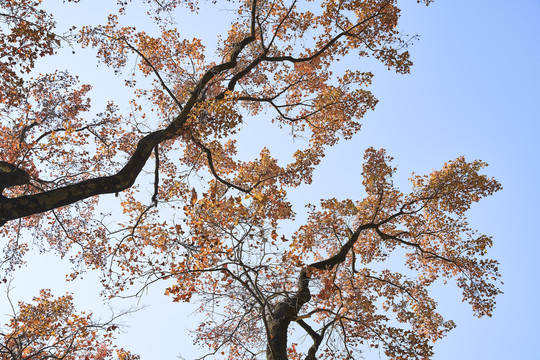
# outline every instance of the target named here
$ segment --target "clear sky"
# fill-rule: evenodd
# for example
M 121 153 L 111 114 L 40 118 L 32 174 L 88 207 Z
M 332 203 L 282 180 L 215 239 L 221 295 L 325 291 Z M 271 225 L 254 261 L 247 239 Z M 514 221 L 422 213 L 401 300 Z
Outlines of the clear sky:
M 398 166 L 397 183 L 404 186 L 412 171 L 425 173 L 462 154 L 468 159 L 482 159 L 491 165 L 484 171 L 502 182 L 503 191 L 482 201 L 470 211 L 470 222 L 475 228 L 494 237 L 494 246 L 489 255 L 500 261 L 504 284 L 493 318 L 474 318 L 468 304 L 463 304 L 458 290 L 450 286 L 438 290 L 441 313 L 457 323 L 457 328 L 437 344 L 435 360 L 524 359 L 540 359 L 540 351 L 537 345 L 540 311 L 538 306 L 540 291 L 536 281 L 540 273 L 537 257 L 540 252 L 537 209 L 540 203 L 539 182 L 540 84 L 540 0 L 472 0 L 436 1 L 427 8 L 410 1 L 403 1 L 402 28 L 410 34 L 419 34 L 420 38 L 411 49 L 414 66 L 411 75 L 395 75 L 378 66 L 372 90 L 380 101 L 375 111 L 365 116 L 363 130 L 348 143 L 342 143 L 330 151 L 317 172 L 313 185 L 291 195 L 299 208 L 306 202 L 316 203 L 319 198 L 331 197 L 346 198 L 361 194 L 361 157 L 366 146 L 385 147 Z M 126 319 L 127 331 L 118 338 L 123 346 L 141 355 L 143 359 L 174 359 L 178 352 L 191 359 L 191 340 L 185 330 L 196 320 L 187 316 L 189 305 L 172 304 L 158 286 L 139 302 L 149 306 Z M 50 256 L 40 255 L 15 274 L 13 299 L 29 301 L 43 287 L 52 288 L 57 295 L 65 291 L 74 291 L 80 309 L 95 307 L 97 282 L 93 274 L 89 274 L 81 281 L 66 285 L 58 281 L 67 265 Z M 193 21 L 180 22 L 190 34 L 200 37 L 209 36 Z M 366 352 L 366 359 L 379 359 L 378 352 Z M 78 64 L 84 79 L 84 64 Z M 111 74 L 103 73 L 104 80 Z M 2 310 L 6 302 L 0 302 Z

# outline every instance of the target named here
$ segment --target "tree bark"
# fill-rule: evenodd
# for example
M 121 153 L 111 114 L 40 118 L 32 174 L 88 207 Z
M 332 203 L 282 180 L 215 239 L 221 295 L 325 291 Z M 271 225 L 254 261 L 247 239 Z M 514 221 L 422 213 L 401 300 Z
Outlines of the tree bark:
M 171 137 L 168 131 L 162 130 L 148 135 L 140 140 L 136 149 L 127 163 L 116 175 L 95 178 L 41 193 L 13 198 L 0 197 L 0 226 L 8 221 L 40 213 L 71 204 L 84 199 L 103 194 L 120 192 L 132 186 L 153 150 L 155 145 Z
M 348 253 L 359 238 L 361 232 L 368 229 L 377 228 L 376 224 L 369 223 L 358 226 L 355 232 L 350 235 L 349 239 L 336 254 L 325 260 L 313 263 L 302 269 L 298 279 L 297 291 L 294 296 L 275 305 L 267 318 L 268 330 L 267 360 L 287 360 L 287 333 L 290 323 L 297 320 L 298 314 L 302 306 L 308 302 L 311 298 L 309 287 L 310 276 L 308 274 L 308 269 L 330 270 L 341 263 L 344 262 Z M 308 331 L 309 335 L 313 338 L 314 342 L 313 346 L 309 349 L 306 360 L 315 360 L 317 351 L 322 341 L 323 335 L 319 334 L 314 334 Z
M 296 319 L 302 306 L 310 300 L 311 296 L 309 288 L 309 283 L 310 279 L 308 274 L 307 267 L 301 270 L 298 282 L 298 290 L 294 296 L 275 305 L 267 319 L 269 335 L 268 333 L 267 360 L 287 360 L 287 334 L 290 323 Z
M 95 178 L 42 193 L 14 198 L 8 198 L 0 196 L 0 227 L 8 221 L 45 212 L 83 200 L 97 195 L 120 192 L 131 187 L 157 144 L 177 137 L 181 132 L 186 130 L 184 126 L 189 114 L 197 102 L 206 85 L 218 74 L 236 67 L 238 58 L 243 49 L 255 40 L 255 18 L 256 0 L 252 7 L 252 18 L 251 33 L 240 41 L 234 49 L 228 60 L 209 69 L 201 78 L 191 92 L 191 95 L 178 114 L 165 129 L 155 131 L 141 139 L 126 165 L 116 175 Z

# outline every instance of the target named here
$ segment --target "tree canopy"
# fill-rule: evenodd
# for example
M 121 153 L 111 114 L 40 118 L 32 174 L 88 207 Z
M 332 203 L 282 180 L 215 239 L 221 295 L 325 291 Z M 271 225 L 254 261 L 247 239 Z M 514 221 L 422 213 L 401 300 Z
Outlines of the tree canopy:
M 389 359 L 430 359 L 434 343 L 455 326 L 439 314 L 429 286 L 438 281 L 454 280 L 477 316 L 491 315 L 499 289 L 498 262 L 485 257 L 493 239 L 471 228 L 465 215 L 472 204 L 502 188 L 497 181 L 481 173 L 486 163 L 459 157 L 427 175 L 412 174 L 410 191 L 400 191 L 391 180 L 397 169 L 384 149 L 367 149 L 362 168 L 364 199 L 322 199 L 318 205 L 307 205 L 307 222 L 298 225 L 294 218 L 299 204 L 290 204 L 287 194 L 294 187 L 308 189 L 314 172 L 329 148 L 359 132 L 361 118 L 378 103 L 368 88 L 374 75 L 363 68 L 378 60 L 391 70 L 406 74 L 412 65 L 407 48 L 412 38 L 399 31 L 400 8 L 395 0 L 321 1 L 242 0 L 225 2 L 233 22 L 216 44 L 204 44 L 200 39 L 183 36 L 180 11 L 202 12 L 214 4 L 175 0 L 119 1 L 103 24 L 85 24 L 76 19 L 68 29 L 57 29 L 56 10 L 78 6 L 76 0 L 54 5 L 43 0 L 0 0 L 0 132 L 2 141 L 0 171 L 0 231 L 3 241 L 2 277 L 22 263 L 30 245 L 20 238 L 32 235 L 33 244 L 72 258 L 74 279 L 86 268 L 100 271 L 105 295 L 111 297 L 164 280 L 170 285 L 165 293 L 175 302 L 200 302 L 201 321 L 195 338 L 213 357 L 229 359 L 323 359 L 356 358 L 365 347 L 380 347 Z M 34 305 L 22 304 L 0 336 L 0 357 L 22 359 L 136 359 L 123 349 L 112 352 L 111 326 L 99 325 L 74 311 L 69 295 L 55 299 L 44 289 Z M 91 105 L 92 84 L 84 84 L 69 69 L 40 74 L 39 61 L 82 50 L 94 50 L 98 67 L 111 70 L 124 81 L 129 104 L 119 103 L 114 97 L 100 110 Z M 286 154 L 264 147 L 251 159 L 238 150 L 248 123 L 268 123 L 283 130 L 275 145 L 294 141 L 294 153 Z M 129 23 L 133 11 L 142 12 L 146 18 Z M 342 59 L 354 59 L 342 67 Z

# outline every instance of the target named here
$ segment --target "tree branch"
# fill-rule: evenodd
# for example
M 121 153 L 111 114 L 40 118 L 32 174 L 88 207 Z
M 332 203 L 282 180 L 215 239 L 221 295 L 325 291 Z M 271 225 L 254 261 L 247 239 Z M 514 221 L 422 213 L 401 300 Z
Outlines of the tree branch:
M 191 95 L 180 112 L 165 129 L 155 131 L 140 139 L 133 153 L 124 167 L 114 175 L 94 178 L 41 193 L 13 198 L 0 198 L 0 226 L 11 220 L 37 214 L 74 203 L 97 195 L 120 192 L 131 187 L 154 149 L 161 142 L 175 138 L 181 133 L 191 111 L 199 99 L 200 95 L 206 86 L 216 75 L 233 68 L 237 65 L 237 59 L 242 50 L 249 44 L 255 40 L 254 34 L 250 34 L 236 45 L 228 61 L 211 67 L 201 78 L 192 91 Z
M 159 144 L 157 144 L 154 148 L 155 163 L 154 178 L 154 193 L 152 197 L 152 201 L 155 205 L 157 203 L 157 199 L 159 191 L 159 167 L 160 163 L 159 156 Z

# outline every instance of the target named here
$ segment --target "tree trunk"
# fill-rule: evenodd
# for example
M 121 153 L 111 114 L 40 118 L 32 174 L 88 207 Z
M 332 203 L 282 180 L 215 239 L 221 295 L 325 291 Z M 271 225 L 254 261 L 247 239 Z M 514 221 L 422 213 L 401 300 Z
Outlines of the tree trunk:
M 287 360 L 287 332 L 291 321 L 295 321 L 302 306 L 312 298 L 309 289 L 309 277 L 307 271 L 304 267 L 300 273 L 298 281 L 298 290 L 294 296 L 277 304 L 273 309 L 272 313 L 268 316 L 267 321 L 269 334 L 268 338 L 267 353 L 267 360 Z
M 291 321 L 293 309 L 285 301 L 277 305 L 273 317 L 268 318 L 269 338 L 267 349 L 267 360 L 287 360 L 287 337 L 288 327 Z

